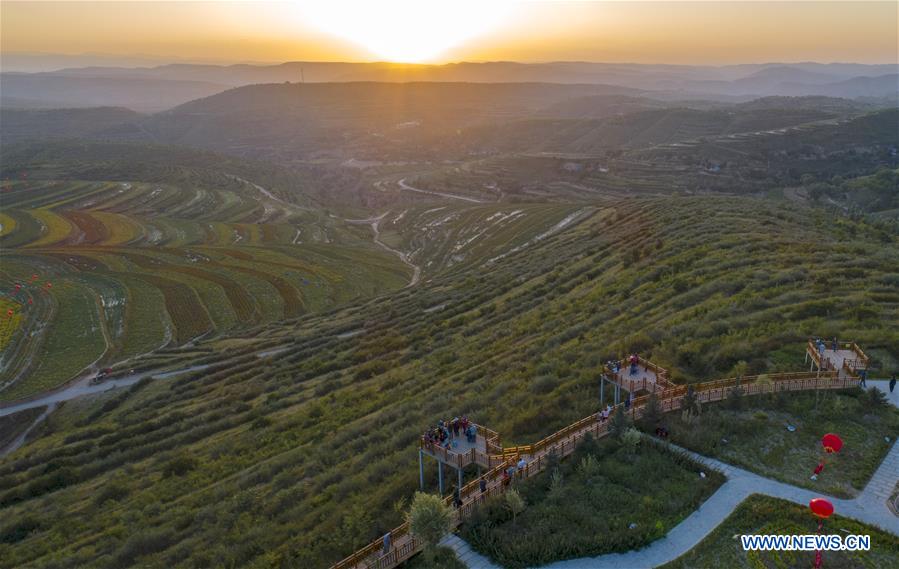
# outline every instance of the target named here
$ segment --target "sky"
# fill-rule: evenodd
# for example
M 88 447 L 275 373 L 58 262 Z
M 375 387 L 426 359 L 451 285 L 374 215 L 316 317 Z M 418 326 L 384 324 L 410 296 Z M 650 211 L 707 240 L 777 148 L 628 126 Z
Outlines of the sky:
M 646 63 L 714 64 L 813 61 L 826 62 L 897 63 L 897 2 L 765 2 L 715 1 L 523 2 L 496 0 L 437 2 L 427 0 L 250 2 L 211 1 L 201 2 L 20 2 L 0 1 L 0 53 L 96 54 L 162 61 L 225 62 L 342 61 L 403 61 L 433 63 L 500 60 L 528 62 L 565 60 Z

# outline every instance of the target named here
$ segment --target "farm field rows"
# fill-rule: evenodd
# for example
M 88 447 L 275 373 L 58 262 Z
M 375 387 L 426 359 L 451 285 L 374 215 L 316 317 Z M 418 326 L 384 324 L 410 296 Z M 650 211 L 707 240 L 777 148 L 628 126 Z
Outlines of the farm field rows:
M 0 400 L 15 399 L 57 386 L 86 370 L 94 370 L 164 347 L 326 309 L 405 285 L 409 270 L 397 258 L 344 228 L 341 222 L 266 195 L 246 183 L 227 179 L 225 190 L 157 184 L 71 180 L 17 180 L 4 189 L 1 240 L 3 270 L 0 274 L 0 293 L 5 319 L 0 330 L 2 356 Z

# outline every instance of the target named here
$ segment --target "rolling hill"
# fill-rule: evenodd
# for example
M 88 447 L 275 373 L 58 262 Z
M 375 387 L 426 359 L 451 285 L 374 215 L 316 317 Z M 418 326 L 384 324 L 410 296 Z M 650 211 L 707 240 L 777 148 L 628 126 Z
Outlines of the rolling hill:
M 676 382 L 731 373 L 736 365 L 750 374 L 799 368 L 808 334 L 840 334 L 860 341 L 885 369 L 896 369 L 899 356 L 896 242 L 885 248 L 879 233 L 864 222 L 763 198 L 707 197 L 629 199 L 609 203 L 563 230 L 488 265 L 487 260 L 423 285 L 285 323 L 263 325 L 240 336 L 155 355 L 151 361 L 212 366 L 174 379 L 149 381 L 99 397 L 69 402 L 52 416 L 29 445 L 0 463 L 0 503 L 10 515 L 0 529 L 0 567 L 60 567 L 69 564 L 125 565 L 137 562 L 146 567 L 239 566 L 324 568 L 399 522 L 393 504 L 417 487 L 416 442 L 420 432 L 442 415 L 463 413 L 504 433 L 507 443 L 534 440 L 595 410 L 596 370 L 606 359 L 635 350 L 670 369 Z

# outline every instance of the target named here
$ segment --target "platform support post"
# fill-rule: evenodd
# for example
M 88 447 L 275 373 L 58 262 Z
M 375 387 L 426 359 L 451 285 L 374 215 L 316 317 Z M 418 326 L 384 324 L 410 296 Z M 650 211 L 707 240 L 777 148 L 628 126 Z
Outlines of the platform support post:
M 438 482 L 439 490 L 441 497 L 444 493 L 444 485 L 443 466 L 443 462 L 438 459 Z
M 601 375 L 600 399 L 600 408 L 602 407 L 604 400 L 604 384 L 605 380 L 604 375 Z
M 424 492 L 424 475 L 423 456 L 423 452 L 420 448 L 419 453 L 419 466 L 420 490 Z
M 457 488 L 461 496 L 461 491 L 463 484 L 463 470 L 460 466 L 458 469 L 458 484 Z

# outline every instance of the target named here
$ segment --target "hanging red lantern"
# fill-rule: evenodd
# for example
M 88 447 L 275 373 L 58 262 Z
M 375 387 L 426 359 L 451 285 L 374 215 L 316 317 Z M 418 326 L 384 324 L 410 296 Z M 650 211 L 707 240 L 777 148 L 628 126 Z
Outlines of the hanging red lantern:
M 18 284 L 18 282 L 15 286 L 15 290 L 17 291 L 21 290 L 21 284 Z
M 828 433 L 823 436 L 821 440 L 824 450 L 828 453 L 832 453 L 839 452 L 843 445 L 843 442 L 839 436 L 833 433 Z
M 11 309 L 10 308 L 7 312 L 8 317 L 10 317 L 10 318 L 14 315 L 14 311 Z
M 48 282 L 46 284 L 46 288 L 48 288 L 48 289 L 52 287 L 52 283 Z
M 809 506 L 815 516 L 824 519 L 828 518 L 833 514 L 834 510 L 832 503 L 825 499 L 821 498 L 816 498 L 809 501 Z

